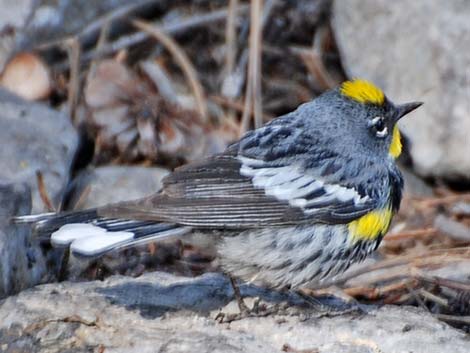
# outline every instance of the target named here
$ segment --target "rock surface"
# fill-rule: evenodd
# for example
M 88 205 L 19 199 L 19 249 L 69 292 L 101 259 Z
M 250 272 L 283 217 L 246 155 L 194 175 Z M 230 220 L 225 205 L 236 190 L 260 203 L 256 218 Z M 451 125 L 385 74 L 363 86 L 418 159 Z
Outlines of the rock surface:
M 470 95 L 469 91 L 470 75 L 468 68 L 470 64 L 470 22 L 467 17 L 470 12 L 470 2 L 463 0 L 453 0 L 444 2 L 439 0 L 394 1 L 382 0 L 353 0 L 349 1 L 335 1 L 333 11 L 333 27 L 346 71 L 350 77 L 362 77 L 372 80 L 384 89 L 391 99 L 397 102 L 420 100 L 425 102 L 424 106 L 400 123 L 402 129 L 411 141 L 411 153 L 416 169 L 421 175 L 439 177 L 470 180 L 470 139 L 468 138 L 470 129 Z
M 32 13 L 34 0 L 0 0 L 0 6 L 2 10 L 0 14 L 0 31 L 7 27 L 7 26 L 20 27 L 24 26 L 28 17 Z
M 45 208 L 39 194 L 37 183 L 36 172 L 40 171 L 43 175 L 46 189 L 52 201 L 59 202 L 63 194 L 64 189 L 69 179 L 69 172 L 78 143 L 78 136 L 68 117 L 41 104 L 27 102 L 0 88 L 0 139 L 2 146 L 0 150 L 0 178 L 8 179 L 17 182 L 26 182 L 32 190 L 32 213 L 38 213 L 43 212 Z
M 0 73 L 1 73 L 15 46 L 16 37 L 17 31 L 25 25 L 29 16 L 30 16 L 33 10 L 34 0 L 0 0 Z
M 21 41 L 24 46 L 32 43 L 36 44 L 78 33 L 85 29 L 90 29 L 86 26 L 95 20 L 99 17 L 121 6 L 129 4 L 129 1 L 123 0 L 103 0 L 84 3 L 82 0 L 61 0 L 60 2 L 47 0 L 35 1 L 35 7 L 26 26 L 24 26 Z M 136 4 L 149 3 L 149 0 L 137 0 L 132 2 L 132 5 Z
M 11 216 L 18 215 L 29 214 L 31 207 L 30 191 L 26 184 L 20 183 L 16 183 L 0 179 L 0 298 L 23 289 L 39 283 L 45 271 L 45 264 L 43 256 L 36 244 L 31 242 L 29 229 L 25 226 L 15 226 L 10 223 Z
M 254 317 L 228 323 L 219 323 L 214 318 L 218 312 L 230 309 L 233 291 L 227 279 L 220 274 L 208 274 L 195 278 L 185 278 L 157 272 L 149 273 L 135 279 L 117 276 L 100 282 L 48 284 L 24 291 L 18 295 L 8 298 L 0 304 L 0 352 L 212 352 L 315 352 L 326 353 L 354 352 L 375 353 L 408 352 L 421 353 L 445 352 L 462 353 L 469 351 L 470 341 L 466 335 L 433 318 L 430 314 L 416 308 L 387 306 L 371 309 L 365 314 L 325 315 L 307 308 L 290 306 L 285 314 L 274 314 L 263 317 Z M 293 297 L 252 287 L 242 286 L 242 292 L 270 302 L 283 299 L 294 301 Z
M 77 206 L 81 209 L 91 208 L 101 206 L 112 203 L 137 199 L 145 197 L 157 192 L 161 189 L 162 185 L 161 180 L 170 172 L 166 169 L 157 167 L 150 168 L 127 166 L 107 166 L 81 172 L 73 181 L 72 186 L 73 191 L 70 196 L 70 205 Z

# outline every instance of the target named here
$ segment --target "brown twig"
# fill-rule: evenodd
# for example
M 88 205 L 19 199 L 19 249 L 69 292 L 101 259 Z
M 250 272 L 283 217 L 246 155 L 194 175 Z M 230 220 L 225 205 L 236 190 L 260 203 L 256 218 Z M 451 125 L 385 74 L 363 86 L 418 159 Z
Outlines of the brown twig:
M 51 212 L 55 212 L 55 208 L 49 197 L 42 172 L 38 169 L 36 172 L 36 178 L 40 197 L 47 211 Z
M 188 18 L 179 20 L 161 25 L 161 30 L 170 35 L 175 35 L 179 33 L 184 32 L 190 29 L 206 25 L 212 23 L 225 20 L 227 15 L 227 10 L 223 9 L 204 14 L 197 14 Z M 137 32 L 124 36 L 123 36 L 113 42 L 107 43 L 100 48 L 97 48 L 85 53 L 81 57 L 81 64 L 85 63 L 95 59 L 98 59 L 117 52 L 121 50 L 140 43 L 146 40 L 150 37 L 150 34 L 146 32 Z M 67 70 L 69 68 L 67 60 L 54 65 L 55 70 L 59 72 Z M 244 14 L 249 10 L 249 5 L 240 5 L 237 10 L 238 15 Z M 61 40 L 57 44 L 61 43 L 65 40 Z
M 433 236 L 437 234 L 437 229 L 433 228 L 423 228 L 425 229 L 420 229 L 400 232 L 389 234 L 385 236 L 384 240 L 387 241 L 395 241 L 413 238 L 420 238 L 424 237 Z
M 254 0 L 251 2 L 250 29 L 250 37 L 249 52 L 248 69 L 245 98 L 245 103 L 240 128 L 240 135 L 243 135 L 247 130 L 249 126 L 249 120 L 251 107 L 253 103 L 254 119 L 254 124 L 256 129 L 262 125 L 261 77 L 261 24 L 262 0 Z
M 106 44 L 108 37 L 111 25 L 111 20 L 109 20 L 104 22 L 102 27 L 100 31 L 99 37 L 96 45 L 96 49 L 99 50 Z M 95 68 L 96 68 L 97 60 L 92 60 L 90 67 L 89 74 L 89 76 L 94 74 Z
M 361 297 L 366 298 L 369 300 L 374 300 L 380 297 L 379 290 L 375 287 L 357 286 L 355 287 L 345 288 L 344 291 L 346 294 L 352 297 Z
M 240 57 L 239 62 L 237 66 L 236 71 L 242 76 L 245 71 L 248 71 L 246 83 L 245 104 L 244 114 L 242 116 L 240 127 L 240 135 L 248 129 L 250 115 L 247 113 L 251 111 L 252 103 L 253 88 L 250 82 L 252 82 L 252 78 L 248 77 L 250 73 L 250 70 L 245 70 L 249 57 L 249 50 L 245 49 L 242 53 Z M 275 0 L 268 0 L 264 6 L 261 21 L 260 35 L 269 18 L 271 13 L 273 9 L 277 3 Z M 238 84 L 242 85 L 244 81 L 244 77 L 241 77 Z M 250 44 L 251 42 L 251 31 L 250 33 Z M 253 3 L 251 9 L 253 12 Z M 238 89 L 234 89 L 234 91 L 239 91 Z M 261 93 L 259 90 L 259 96 Z M 251 44 L 250 47 L 251 50 Z M 261 51 L 261 45 L 260 48 Z
M 356 270 L 352 271 L 333 281 L 322 284 L 317 288 L 323 288 L 334 284 L 337 285 L 346 283 L 348 281 L 361 275 L 375 271 L 401 266 L 408 266 L 413 265 L 413 268 L 416 268 L 433 265 L 441 265 L 454 262 L 461 260 L 457 255 L 469 256 L 470 252 L 470 247 L 459 247 L 461 248 L 440 249 L 429 251 L 427 253 L 418 255 L 414 254 L 402 256 L 398 256 L 391 259 L 384 260 L 370 265 L 359 268 Z M 405 272 L 402 272 L 402 275 L 410 275 Z
M 308 71 L 310 75 L 319 85 L 321 90 L 325 90 L 330 89 L 336 85 L 335 81 L 331 78 L 323 63 L 321 58 L 321 54 L 316 51 L 318 50 L 307 48 L 291 47 L 292 52 L 298 55 L 301 59 Z
M 375 300 L 379 298 L 383 297 L 393 292 L 397 292 L 406 290 L 410 286 L 415 286 L 416 279 L 411 278 L 407 278 L 387 285 L 375 287 L 366 287 L 362 286 L 346 288 L 344 290 L 345 293 L 351 296 L 356 297 L 362 296 L 370 300 Z
M 133 3 L 121 6 L 97 18 L 88 24 L 81 30 L 73 35 L 65 38 L 56 39 L 43 43 L 41 43 L 34 49 L 39 50 L 46 50 L 56 46 L 60 46 L 65 42 L 71 39 L 75 39 L 82 43 L 87 40 L 83 39 L 92 36 L 96 37 L 97 33 L 101 32 L 103 27 L 111 23 L 116 20 L 129 17 L 129 15 L 139 9 L 152 3 L 152 0 L 149 0 L 145 2 Z
M 253 68 L 253 94 L 254 124 L 255 128 L 259 128 L 263 124 L 262 117 L 262 94 L 261 77 L 262 73 L 261 64 L 262 28 L 261 24 L 262 6 L 262 0 L 253 0 L 252 4 L 253 6 L 253 10 L 251 14 L 251 19 L 253 31 L 250 31 L 250 42 L 252 41 L 253 45 L 253 49 L 251 52 L 251 43 L 250 46 L 250 55 Z
M 463 193 L 461 194 L 453 195 L 448 195 L 440 197 L 422 199 L 417 201 L 420 205 L 424 207 L 435 207 L 445 205 L 452 204 L 459 201 L 470 201 L 470 193 Z
M 87 185 L 80 193 L 77 201 L 74 203 L 73 208 L 75 210 L 82 209 L 84 206 L 91 191 L 91 185 Z
M 417 293 L 427 300 L 431 301 L 438 304 L 443 307 L 448 308 L 449 304 L 447 299 L 443 298 L 440 297 L 428 291 L 423 288 L 421 288 L 417 290 Z
M 330 29 L 329 26 L 324 25 L 317 28 L 314 35 L 314 39 L 313 46 L 310 52 L 301 53 L 301 57 L 309 72 L 319 85 L 322 90 L 332 89 L 337 84 L 333 78 L 330 75 L 323 62 L 323 49 L 325 41 L 329 34 Z
M 236 17 L 239 0 L 230 0 L 229 5 L 226 26 L 225 38 L 226 48 L 225 65 L 224 72 L 226 76 L 231 75 L 234 69 L 236 53 Z
M 470 283 L 462 282 L 460 281 L 443 278 L 436 276 L 429 276 L 423 273 L 419 273 L 416 277 L 418 279 L 438 286 L 452 288 L 450 289 L 465 291 L 470 291 Z
M 410 287 L 412 286 L 407 285 L 407 287 L 408 291 L 418 304 L 423 310 L 428 311 L 428 309 L 415 288 Z
M 253 89 L 252 84 L 251 73 L 248 69 L 247 82 L 245 94 L 244 106 L 240 125 L 239 136 L 241 136 L 248 130 L 249 124 L 249 119 L 251 115 L 252 114 L 249 113 L 253 111 L 252 102 L 252 91 Z
M 158 40 L 172 55 L 182 70 L 193 92 L 199 113 L 203 122 L 207 122 L 208 118 L 207 109 L 207 103 L 205 99 L 204 89 L 197 76 L 197 72 L 188 57 L 180 46 L 168 35 L 161 29 L 156 26 L 141 20 L 133 20 L 132 23 L 135 27 L 150 34 Z
M 64 42 L 65 48 L 67 52 L 70 68 L 70 78 L 68 86 L 68 103 L 69 115 L 72 122 L 76 124 L 76 108 L 79 100 L 80 90 L 80 57 L 81 51 L 79 41 L 75 38 L 71 38 Z
M 240 101 L 235 101 L 225 97 L 216 95 L 212 95 L 208 97 L 210 98 L 209 99 L 216 103 L 229 108 L 235 110 L 239 112 L 243 112 L 244 107 L 244 103 Z M 263 119 L 264 121 L 268 121 L 274 118 L 274 115 L 264 112 L 263 115 Z M 253 108 L 253 106 L 251 110 L 249 113 L 250 113 L 252 117 L 254 113 Z
M 222 85 L 222 94 L 227 97 L 233 99 L 238 98 L 242 90 L 242 87 L 245 82 L 245 75 L 247 75 L 246 67 L 248 63 L 249 52 L 249 48 L 245 48 L 242 52 L 239 57 L 238 63 L 235 67 L 231 75 L 226 76 Z M 268 20 L 272 11 L 278 3 L 277 0 L 267 0 L 263 10 L 262 18 L 261 23 L 262 31 L 268 22 Z M 244 43 L 247 37 L 247 30 L 246 32 L 243 27 L 238 38 L 238 43 Z
M 470 316 L 459 316 L 455 315 L 439 314 L 434 314 L 433 316 L 443 321 L 457 323 L 465 324 L 470 325 Z
M 236 51 L 236 14 L 236 10 L 238 6 L 239 0 L 230 0 L 227 19 L 225 36 L 226 50 L 224 74 L 225 78 L 232 77 L 235 65 Z M 232 109 L 228 109 L 227 119 L 234 119 L 234 112 Z M 233 82 L 224 80 L 223 82 L 230 82 L 227 84 L 233 84 Z M 224 90 L 224 85 L 221 89 Z

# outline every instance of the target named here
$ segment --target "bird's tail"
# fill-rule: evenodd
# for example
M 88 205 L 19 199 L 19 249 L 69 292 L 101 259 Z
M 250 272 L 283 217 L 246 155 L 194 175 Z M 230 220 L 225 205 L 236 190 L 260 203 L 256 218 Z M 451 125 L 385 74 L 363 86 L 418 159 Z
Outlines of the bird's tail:
M 150 221 L 102 217 L 98 213 L 98 209 L 55 213 L 47 213 L 35 215 L 20 216 L 13 218 L 13 222 L 19 224 L 32 224 L 33 234 L 42 239 L 50 239 L 51 245 L 62 247 L 70 247 L 71 252 L 77 255 L 91 257 L 100 256 L 108 252 L 149 242 L 183 235 L 190 231 L 190 227 L 184 227 L 174 224 L 156 221 Z

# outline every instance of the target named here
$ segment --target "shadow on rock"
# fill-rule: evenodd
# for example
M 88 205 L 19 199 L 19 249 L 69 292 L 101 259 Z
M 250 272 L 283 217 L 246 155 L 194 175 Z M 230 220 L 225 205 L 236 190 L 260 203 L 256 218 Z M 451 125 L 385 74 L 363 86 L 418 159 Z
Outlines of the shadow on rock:
M 234 292 L 229 279 L 225 275 L 212 273 L 193 278 L 167 283 L 164 279 L 160 284 L 153 281 L 131 281 L 102 288 L 96 288 L 97 292 L 105 296 L 110 303 L 124 306 L 129 310 L 138 310 L 144 318 L 157 318 L 168 312 L 185 311 L 192 311 L 201 314 L 207 314 L 211 311 L 221 309 L 234 299 Z M 261 301 L 275 304 L 284 302 L 289 305 L 308 308 L 312 308 L 312 303 L 343 309 L 351 306 L 337 298 L 331 297 L 314 298 L 311 301 L 294 292 L 282 292 L 259 287 L 249 284 L 241 284 L 240 289 L 243 297 L 258 297 Z

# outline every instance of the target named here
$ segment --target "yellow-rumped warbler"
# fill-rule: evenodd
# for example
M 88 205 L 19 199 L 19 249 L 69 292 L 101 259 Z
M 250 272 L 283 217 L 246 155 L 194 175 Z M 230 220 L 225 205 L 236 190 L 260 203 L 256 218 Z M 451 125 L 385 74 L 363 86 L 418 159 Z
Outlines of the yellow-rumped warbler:
M 278 288 L 294 288 L 311 283 L 316 283 L 340 273 L 375 250 L 388 229 L 393 215 L 399 208 L 402 195 L 403 180 L 395 162 L 401 151 L 400 134 L 396 124 L 399 119 L 423 103 L 394 105 L 379 88 L 364 80 L 345 81 L 339 88 L 327 92 L 310 102 L 302 105 L 295 111 L 275 119 L 261 128 L 249 132 L 222 153 L 177 169 L 165 179 L 162 191 L 145 199 L 102 207 L 97 209 L 66 213 L 19 217 L 17 221 L 35 222 L 35 231 L 43 235 L 52 233 L 51 240 L 54 245 L 70 245 L 72 253 L 88 256 L 97 256 L 115 249 L 192 232 L 221 233 L 217 245 L 223 268 L 233 276 Z

